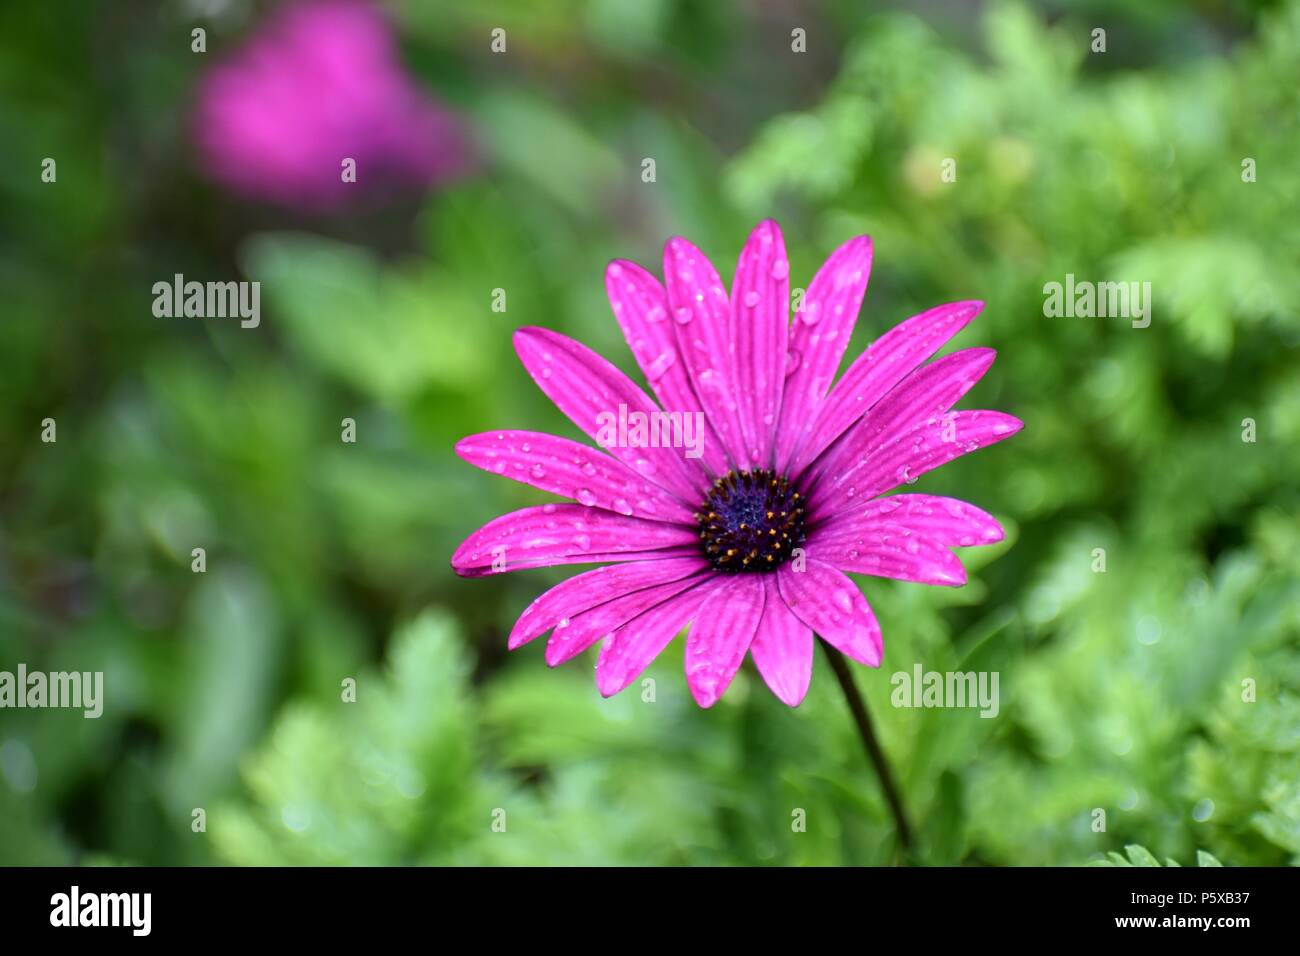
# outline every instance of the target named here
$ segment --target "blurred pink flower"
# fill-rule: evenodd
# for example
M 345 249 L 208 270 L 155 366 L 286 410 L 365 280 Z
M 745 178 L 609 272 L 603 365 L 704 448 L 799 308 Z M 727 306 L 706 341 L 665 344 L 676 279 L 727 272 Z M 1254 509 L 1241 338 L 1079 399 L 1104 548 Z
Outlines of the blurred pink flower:
M 371 195 L 404 187 L 426 187 L 465 172 L 473 162 L 466 131 L 457 117 L 424 95 L 402 68 L 393 34 L 383 11 L 365 0 L 319 0 L 292 3 L 275 11 L 242 47 L 206 74 L 199 83 L 193 129 L 202 167 L 212 178 L 248 198 L 316 209 L 343 206 L 361 192 Z M 343 182 L 344 159 L 356 161 L 356 183 Z
M 605 451 L 546 434 L 501 429 L 461 439 L 455 451 L 472 465 L 578 502 L 530 507 L 496 518 L 464 540 L 450 562 L 462 577 L 576 563 L 609 563 L 558 584 L 523 611 L 508 640 L 512 649 L 551 631 L 544 658 L 553 667 L 602 642 L 595 682 L 605 697 L 628 687 L 686 624 L 695 622 L 684 649 L 688 688 L 702 707 L 720 699 L 747 654 L 778 699 L 795 707 L 808 690 L 813 661 L 813 631 L 861 665 L 880 666 L 884 646 L 876 616 L 849 573 L 949 586 L 964 585 L 967 575 L 953 549 L 995 543 L 1005 535 L 995 518 L 962 500 L 926 494 L 887 494 L 941 465 L 1016 434 L 1023 424 L 1011 415 L 989 410 L 950 411 L 993 363 L 993 349 L 972 347 L 926 362 L 980 312 L 982 302 L 940 304 L 882 334 L 833 385 L 866 291 L 872 256 L 872 240 L 862 235 L 837 248 L 813 278 L 791 323 L 789 265 L 780 228 L 769 220 L 754 230 L 740 256 L 730 294 L 705 254 L 683 238 L 673 238 L 663 251 L 664 284 L 632 261 L 610 263 L 606 291 L 630 347 L 662 409 L 699 418 L 703 439 L 694 458 L 654 442 L 608 441 L 610 410 L 627 408 L 647 421 L 666 413 L 614 365 L 576 341 L 541 327 L 516 331 L 516 351 L 540 389 Z

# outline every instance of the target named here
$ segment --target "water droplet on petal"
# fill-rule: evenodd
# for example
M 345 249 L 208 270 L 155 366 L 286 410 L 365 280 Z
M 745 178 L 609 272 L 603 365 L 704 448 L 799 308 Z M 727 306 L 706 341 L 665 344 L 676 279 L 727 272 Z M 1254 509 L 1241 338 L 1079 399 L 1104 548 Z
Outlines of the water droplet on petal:
M 543 466 L 539 464 L 535 464 L 530 470 L 531 476 L 536 479 L 542 479 L 545 475 L 545 470 Z
M 591 546 L 591 540 L 589 536 L 585 534 L 578 534 L 573 539 L 573 545 L 583 552 L 589 551 Z
M 616 511 L 624 515 L 629 516 L 633 514 L 633 510 L 625 499 L 619 498 L 614 501 L 613 506 Z
M 676 353 L 670 350 L 664 350 L 646 368 L 647 378 L 653 383 L 659 381 L 676 362 Z
M 575 497 L 577 501 L 585 506 L 590 507 L 595 505 L 597 499 L 593 492 L 585 488 L 581 488 L 577 490 Z
M 785 374 L 787 377 L 792 374 L 799 368 L 801 361 L 800 353 L 797 350 L 791 349 L 787 351 L 785 370 Z
M 789 273 L 789 264 L 787 260 L 781 259 L 777 259 L 773 264 L 771 268 L 771 275 L 773 279 L 780 280 L 785 279 Z
M 582 465 L 582 472 L 588 476 L 594 476 L 597 472 L 596 468 L 589 460 Z
M 674 312 L 674 319 L 680 324 L 687 324 L 692 320 L 694 313 L 692 309 L 688 307 L 679 307 Z
M 761 296 L 757 291 L 749 290 L 751 291 L 746 292 L 743 298 L 744 305 L 749 308 L 754 308 L 760 302 Z

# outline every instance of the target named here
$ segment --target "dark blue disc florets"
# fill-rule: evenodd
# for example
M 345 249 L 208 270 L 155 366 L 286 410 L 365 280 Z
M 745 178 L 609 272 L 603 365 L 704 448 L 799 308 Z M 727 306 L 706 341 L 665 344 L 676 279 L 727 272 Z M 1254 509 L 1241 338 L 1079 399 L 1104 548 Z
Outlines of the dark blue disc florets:
M 730 472 L 717 480 L 696 517 L 701 529 L 700 535 L 705 555 L 716 570 L 735 572 L 764 572 L 774 570 L 790 558 L 792 550 L 804 544 L 804 500 L 787 479 L 768 469 L 756 469 L 751 471 Z

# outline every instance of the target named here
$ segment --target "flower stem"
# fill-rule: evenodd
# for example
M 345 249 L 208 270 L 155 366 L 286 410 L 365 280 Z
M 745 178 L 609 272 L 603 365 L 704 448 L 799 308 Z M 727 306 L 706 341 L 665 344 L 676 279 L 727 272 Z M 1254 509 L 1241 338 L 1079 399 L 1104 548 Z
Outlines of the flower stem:
M 865 750 L 879 779 L 886 802 L 893 817 L 900 845 L 905 856 L 910 856 L 913 849 L 912 832 L 888 761 L 875 735 L 865 703 L 854 681 L 852 673 L 842 653 L 819 636 L 818 640 L 824 651 L 843 692 Z

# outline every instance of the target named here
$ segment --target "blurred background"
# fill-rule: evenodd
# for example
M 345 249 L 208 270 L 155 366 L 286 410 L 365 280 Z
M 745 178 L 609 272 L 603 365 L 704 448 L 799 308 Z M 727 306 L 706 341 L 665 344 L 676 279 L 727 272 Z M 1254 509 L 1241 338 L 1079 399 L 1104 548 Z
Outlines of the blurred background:
M 681 676 L 680 641 L 651 669 L 658 695 L 598 698 L 588 656 L 548 671 L 539 642 L 507 656 L 504 636 L 529 601 L 574 568 L 460 581 L 448 569 L 453 548 L 483 521 L 546 496 L 464 465 L 451 451 L 459 436 L 499 426 L 577 434 L 537 391 L 512 354 L 511 331 L 526 324 L 557 328 L 635 371 L 603 294 L 604 263 L 625 256 L 658 271 L 663 241 L 688 235 L 729 275 L 749 228 L 768 215 L 782 222 L 798 287 L 838 243 L 865 231 L 876 240 L 872 278 L 849 357 L 899 320 L 942 301 L 983 298 L 986 311 L 948 347 L 996 346 L 1000 359 L 964 405 L 1002 409 L 1027 422 L 1021 436 L 924 477 L 913 490 L 960 496 L 999 516 L 1006 542 L 963 552 L 972 580 L 957 590 L 862 578 L 886 636 L 883 668 L 855 670 L 898 774 L 925 864 L 1080 865 L 1133 845 L 1128 861 L 1281 865 L 1300 862 L 1300 218 L 1300 3 L 1193 0 L 893 4 L 676 0 L 284 5 L 246 0 L 6 2 L 0 15 L 0 669 L 104 671 L 105 712 L 0 710 L 0 864 L 876 864 L 898 859 L 893 828 L 832 676 L 820 655 L 807 702 L 787 710 L 746 666 L 717 708 L 698 711 Z M 891 708 L 889 674 L 925 669 L 999 671 L 1001 713 Z M 154 316 L 152 286 L 184 278 L 261 282 L 261 321 Z M 1044 317 L 1043 285 L 1085 279 L 1151 282 L 1152 321 Z M 340 154 L 357 159 L 357 182 L 340 188 Z

